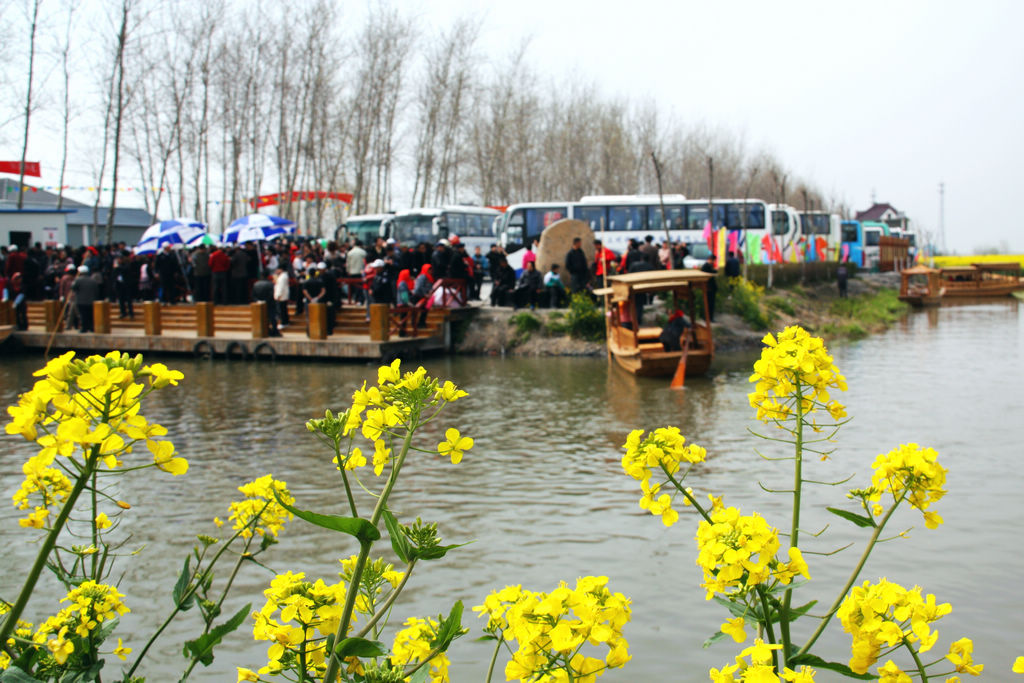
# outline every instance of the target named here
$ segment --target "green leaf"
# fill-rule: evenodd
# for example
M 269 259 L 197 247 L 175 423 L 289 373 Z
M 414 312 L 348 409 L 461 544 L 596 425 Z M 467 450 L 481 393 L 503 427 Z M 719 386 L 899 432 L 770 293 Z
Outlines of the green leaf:
M 726 634 L 718 630 L 714 635 L 710 636 L 707 640 L 705 640 L 702 646 L 704 649 L 709 648 L 713 644 L 721 640 L 726 637 Z
M 0 682 L 5 683 L 41 683 L 39 680 L 27 673 L 17 666 L 12 665 L 7 669 L 0 673 Z
M 186 556 L 183 566 L 175 585 L 172 594 L 175 606 L 179 607 L 183 611 L 190 610 L 194 603 L 194 592 L 189 594 L 188 598 L 183 602 L 182 597 L 188 589 L 190 581 L 190 564 L 191 556 Z
M 760 609 L 752 607 L 741 601 L 731 601 L 719 596 L 714 596 L 714 600 L 728 609 L 733 617 L 742 617 L 750 621 L 761 621 L 762 617 Z
M 426 683 L 429 675 L 430 669 L 430 665 L 428 664 L 420 668 L 414 675 L 409 678 L 409 683 Z
M 426 560 L 433 560 L 443 558 L 449 550 L 468 545 L 468 541 L 467 543 L 438 546 L 426 549 L 412 548 L 410 553 L 412 558 Z
M 445 652 L 453 640 L 463 634 L 461 623 L 461 619 L 464 607 L 462 601 L 456 601 L 451 610 L 447 618 L 439 625 L 437 634 L 430 644 L 432 649 L 438 648 L 440 652 Z
M 858 526 L 864 528 L 876 527 L 874 520 L 869 517 L 838 508 L 828 507 L 826 509 L 830 512 L 853 523 Z
M 790 669 L 800 665 L 807 665 L 819 669 L 825 669 L 835 671 L 848 677 L 860 680 L 874 680 L 878 677 L 869 673 L 861 674 L 856 673 L 846 665 L 840 663 L 828 662 L 814 655 L 808 653 L 803 655 L 798 655 L 790 659 L 788 663 Z
M 383 513 L 385 524 L 390 537 L 392 547 L 396 555 L 404 562 L 408 564 L 410 560 L 411 554 L 414 549 L 402 531 L 400 526 L 394 515 L 385 507 Z
M 339 659 L 343 659 L 347 657 L 379 657 L 387 654 L 386 646 L 381 642 L 360 638 L 352 637 L 343 639 L 335 649 L 335 654 Z
M 294 515 L 315 525 L 331 530 L 338 531 L 353 536 L 362 543 L 367 543 L 381 539 L 381 532 L 367 520 L 360 518 L 355 518 L 321 514 L 296 508 L 283 502 L 275 490 L 275 497 L 279 504 Z
M 183 654 L 187 657 L 194 658 L 205 666 L 209 666 L 214 661 L 213 648 L 221 642 L 224 636 L 234 631 L 242 624 L 252 608 L 251 602 L 238 612 L 228 621 L 215 627 L 195 640 L 190 640 L 185 643 Z

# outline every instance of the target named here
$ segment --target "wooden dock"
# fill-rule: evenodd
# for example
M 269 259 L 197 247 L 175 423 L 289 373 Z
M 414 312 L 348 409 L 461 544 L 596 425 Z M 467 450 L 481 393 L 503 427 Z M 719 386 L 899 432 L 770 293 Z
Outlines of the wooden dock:
M 105 352 L 114 349 L 129 352 L 152 352 L 241 359 L 305 358 L 379 361 L 449 350 L 451 322 L 464 316 L 470 309 L 433 309 L 427 312 L 424 328 L 416 328 L 417 315 L 383 305 L 375 306 L 369 321 L 366 306 L 341 306 L 331 335 L 326 334 L 326 307 L 321 304 L 312 306 L 302 314 L 290 313 L 289 324 L 281 329 L 281 337 L 268 337 L 265 305 L 217 306 L 208 303 L 167 305 L 156 302 L 136 303 L 134 320 L 118 318 L 116 304 L 97 302 L 94 306 L 96 332 L 86 333 L 63 329 L 60 301 L 28 303 L 28 329 L 20 331 L 9 327 L 14 321 L 10 306 L 0 306 L 0 336 L 9 335 L 9 344 L 55 351 Z

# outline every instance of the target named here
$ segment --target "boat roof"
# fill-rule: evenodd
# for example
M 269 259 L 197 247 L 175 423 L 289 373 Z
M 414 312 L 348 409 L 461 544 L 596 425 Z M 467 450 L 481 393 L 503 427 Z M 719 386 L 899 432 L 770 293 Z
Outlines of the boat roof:
M 928 274 L 941 272 L 937 269 L 932 268 L 919 264 L 901 271 L 902 274 L 910 275 L 919 274 Z
M 1021 264 L 1016 262 L 1007 262 L 999 263 L 985 262 L 970 264 L 976 269 L 990 271 L 1018 271 L 1022 269 Z
M 714 277 L 714 274 L 694 269 L 674 269 L 670 270 L 645 271 L 611 276 L 607 278 L 608 286 L 594 291 L 595 295 L 602 295 L 613 294 L 614 300 L 624 300 L 629 298 L 632 294 L 665 291 L 691 286 L 695 282 L 705 287 L 707 281 Z

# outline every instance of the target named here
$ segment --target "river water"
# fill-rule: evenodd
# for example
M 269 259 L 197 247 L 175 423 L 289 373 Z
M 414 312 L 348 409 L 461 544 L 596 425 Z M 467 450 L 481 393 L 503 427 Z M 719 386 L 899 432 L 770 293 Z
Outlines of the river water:
M 787 489 L 791 475 L 785 464 L 758 458 L 784 453 L 747 432 L 757 428 L 746 400 L 752 355 L 720 359 L 710 377 L 688 381 L 684 391 L 669 390 L 667 381 L 633 378 L 597 358 L 431 358 L 422 363 L 432 375 L 453 380 L 470 392 L 424 435 L 430 448 L 447 426 L 457 426 L 477 442 L 458 467 L 419 454 L 411 458 L 391 506 L 406 522 L 417 516 L 438 523 L 446 542 L 474 541 L 438 562 L 422 564 L 395 613 L 401 616 L 446 613 L 455 599 L 464 600 L 472 633 L 452 646 L 453 681 L 482 681 L 492 648 L 476 641 L 481 623 L 469 610 L 491 591 L 512 583 L 543 591 L 582 575 L 608 575 L 610 587 L 632 598 L 633 620 L 625 629 L 633 660 L 622 670 L 607 673 L 605 681 L 707 680 L 707 669 L 730 662 L 739 649 L 730 639 L 702 650 L 701 644 L 728 615 L 703 597 L 693 538 L 697 520 L 689 508 L 671 530 L 638 508 L 639 486 L 620 471 L 621 445 L 630 429 L 677 425 L 689 439 L 707 447 L 710 459 L 687 479 L 699 496 L 712 492 L 748 512 L 756 509 L 777 527 L 788 527 L 789 499 L 758 488 Z M 807 478 L 825 481 L 854 477 L 844 488 L 811 487 L 806 495 L 803 529 L 814 532 L 832 524 L 822 536 L 802 543 L 813 580 L 796 594 L 798 604 L 816 598 L 827 604 L 857 558 L 866 534 L 824 511 L 825 505 L 843 505 L 845 488 L 868 484 L 874 455 L 911 441 L 934 447 L 948 470 L 948 494 L 935 508 L 946 520 L 937 531 L 927 530 L 916 510 L 898 515 L 890 528 L 912 532 L 877 548 L 861 577 L 919 585 L 955 609 L 940 622 L 936 658 L 962 635 L 975 639 L 975 656 L 993 680 L 1007 680 L 1014 656 L 1024 654 L 1024 592 L 1020 590 L 1021 448 L 1021 383 L 1024 378 L 1024 317 L 1013 299 L 913 313 L 886 333 L 830 349 L 851 388 L 839 397 L 854 420 L 840 432 L 831 459 L 809 463 Z M 196 533 L 217 533 L 209 520 L 224 513 L 239 484 L 268 472 L 287 481 L 301 508 L 345 514 L 344 497 L 327 456 L 304 429 L 305 419 L 347 405 L 353 388 L 376 375 L 372 365 L 216 362 L 171 358 L 167 363 L 184 371 L 187 381 L 154 397 L 144 413 L 164 425 L 192 468 L 184 478 L 145 471 L 117 494 L 134 504 L 120 529 L 133 535 L 125 549 L 146 546 L 137 556 L 123 559 L 122 589 L 132 610 L 119 633 L 138 649 L 170 605 L 170 588 Z M 338 559 L 357 551 L 354 542 L 296 520 L 264 558 L 269 567 L 337 581 Z M 193 680 L 232 681 L 235 664 L 258 669 L 265 661 L 265 644 L 253 642 L 247 624 L 223 645 L 210 669 L 198 669 Z M 5 539 L 0 588 L 10 600 L 33 553 L 32 534 L 18 528 L 15 509 L 0 507 Z M 167 629 L 149 668 L 151 681 L 172 680 L 181 667 L 180 643 L 198 629 L 188 619 Z M 0 398 L 7 405 L 31 383 L 30 374 L 42 362 L 33 355 L 0 358 Z M 9 497 L 20 483 L 20 464 L 32 451 L 27 443 L 5 435 L 0 471 L 3 495 Z M 254 565 L 242 572 L 226 614 L 250 601 L 258 608 L 270 575 Z M 847 662 L 850 642 L 836 621 L 814 651 L 828 659 Z M 796 625 L 797 642 L 816 625 L 808 619 Z M 855 546 L 829 558 L 806 553 L 831 551 L 852 542 Z M 56 609 L 36 599 L 29 617 Z

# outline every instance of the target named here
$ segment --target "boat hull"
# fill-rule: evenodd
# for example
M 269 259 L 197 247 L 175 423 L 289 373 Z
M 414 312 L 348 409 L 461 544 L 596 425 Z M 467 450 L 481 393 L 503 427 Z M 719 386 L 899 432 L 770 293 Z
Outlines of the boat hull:
M 672 377 L 677 369 L 682 351 L 673 351 L 639 352 L 634 349 L 623 349 L 611 346 L 611 353 L 619 366 L 637 376 Z M 687 353 L 685 377 L 691 377 L 700 376 L 706 374 L 712 362 L 713 354 L 701 349 L 692 349 Z

